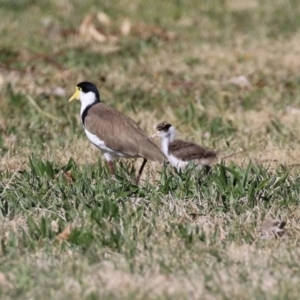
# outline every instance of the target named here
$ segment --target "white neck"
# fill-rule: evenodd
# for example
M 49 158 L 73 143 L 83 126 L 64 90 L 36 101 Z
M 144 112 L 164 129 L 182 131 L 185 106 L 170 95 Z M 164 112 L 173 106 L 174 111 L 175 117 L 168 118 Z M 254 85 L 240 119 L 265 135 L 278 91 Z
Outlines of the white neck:
M 80 94 L 80 98 L 79 96 L 81 102 L 81 106 L 80 115 L 82 115 L 82 114 L 86 108 L 87 107 L 91 105 L 97 101 L 97 100 L 94 93 L 93 92 L 83 93 L 81 90 Z
M 170 142 L 172 142 L 174 140 L 175 136 L 175 128 L 172 126 L 171 126 L 168 131 L 163 133 L 162 138 L 162 150 L 165 155 L 168 156 L 168 150 Z

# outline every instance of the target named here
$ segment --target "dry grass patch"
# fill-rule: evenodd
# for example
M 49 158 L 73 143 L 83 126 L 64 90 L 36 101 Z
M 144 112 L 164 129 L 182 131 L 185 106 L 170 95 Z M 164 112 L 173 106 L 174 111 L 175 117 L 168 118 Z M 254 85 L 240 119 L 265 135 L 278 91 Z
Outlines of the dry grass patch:
M 299 98 L 300 92 L 299 69 L 299 2 L 294 0 L 288 2 L 226 1 L 167 3 L 136 1 L 102 1 L 101 8 L 92 1 L 49 1 L 41 6 L 35 1 L 24 0 L 21 8 L 18 1 L 6 2 L 1 10 L 0 85 L 0 211 L 1 217 L 0 244 L 0 296 L 4 299 L 42 298 L 57 299 L 228 299 L 298 299 L 299 291 L 299 175 Z M 179 137 L 228 154 L 243 149 L 241 153 L 215 165 L 209 175 L 195 173 L 193 169 L 180 173 L 152 162 L 147 163 L 140 187 L 134 186 L 130 180 L 140 165 L 141 160 L 116 162 L 117 176 L 112 179 L 99 151 L 88 142 L 81 127 L 79 115 L 79 103 L 70 106 L 67 101 L 77 83 L 83 80 L 93 81 L 99 88 L 103 101 L 133 118 L 150 136 L 160 121 L 168 121 L 176 127 Z M 261 239 L 259 230 L 263 222 L 272 219 L 286 221 L 286 234 L 281 238 Z M 67 240 L 58 242 L 56 238 L 70 223 L 73 227 Z M 109 18 L 110 23 L 103 23 L 103 15 Z M 107 38 L 100 42 L 100 34 Z

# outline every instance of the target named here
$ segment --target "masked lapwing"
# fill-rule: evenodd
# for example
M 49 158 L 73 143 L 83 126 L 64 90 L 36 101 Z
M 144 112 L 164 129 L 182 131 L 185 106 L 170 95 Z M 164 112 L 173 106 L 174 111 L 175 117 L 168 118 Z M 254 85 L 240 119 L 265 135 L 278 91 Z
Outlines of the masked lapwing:
M 210 165 L 217 160 L 217 152 L 212 150 L 208 150 L 201 146 L 191 142 L 187 142 L 180 139 L 175 139 L 176 132 L 174 126 L 166 122 L 162 122 L 156 126 L 156 131 L 152 138 L 159 137 L 162 139 L 161 146 L 163 152 L 168 159 L 170 164 L 178 169 L 184 169 L 190 162 L 194 162 L 197 169 L 203 169 L 208 173 L 210 169 Z
M 77 84 L 75 93 L 69 100 L 69 102 L 76 99 L 81 101 L 81 106 L 80 115 L 84 130 L 86 135 L 93 145 L 97 147 L 104 155 L 108 163 L 111 173 L 115 174 L 113 163 L 114 158 L 143 158 L 143 162 L 136 177 L 135 182 L 137 185 L 147 160 L 150 160 L 162 163 L 168 160 L 160 149 L 154 144 L 137 124 L 129 117 L 100 101 L 100 95 L 98 90 L 94 84 L 89 82 L 82 82 Z

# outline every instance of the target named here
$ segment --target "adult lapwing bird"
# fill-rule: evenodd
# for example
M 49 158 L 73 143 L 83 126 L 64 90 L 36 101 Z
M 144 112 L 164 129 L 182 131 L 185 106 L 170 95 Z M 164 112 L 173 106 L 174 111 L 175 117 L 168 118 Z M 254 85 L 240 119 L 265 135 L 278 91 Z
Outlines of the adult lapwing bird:
M 84 130 L 89 140 L 103 153 L 108 163 L 111 173 L 115 174 L 113 163 L 114 158 L 143 158 L 143 162 L 136 177 L 135 182 L 137 185 L 147 160 L 156 161 L 162 163 L 168 160 L 160 149 L 154 144 L 137 124 L 129 117 L 100 101 L 100 95 L 98 90 L 94 84 L 89 82 L 82 82 L 77 84 L 75 93 L 69 100 L 69 102 L 76 99 L 81 101 L 81 106 L 80 115 Z
M 175 139 L 175 128 L 171 124 L 166 122 L 163 122 L 157 125 L 155 134 L 151 138 L 161 137 L 162 141 L 161 146 L 163 152 L 168 159 L 170 164 L 178 169 L 184 169 L 192 160 L 195 164 L 197 169 L 204 169 L 207 173 L 211 169 L 210 165 L 217 159 L 217 152 L 210 150 L 206 149 L 201 146 L 191 142 L 187 142 L 180 139 Z

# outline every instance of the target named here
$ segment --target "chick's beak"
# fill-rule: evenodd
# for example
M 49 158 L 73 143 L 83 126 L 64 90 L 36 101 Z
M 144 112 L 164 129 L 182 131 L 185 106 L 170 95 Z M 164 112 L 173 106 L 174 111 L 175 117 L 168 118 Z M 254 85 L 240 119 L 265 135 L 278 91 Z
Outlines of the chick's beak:
M 160 132 L 158 130 L 149 138 L 153 139 L 160 136 Z
M 70 98 L 68 102 L 70 102 L 74 100 L 79 100 L 80 92 L 80 91 L 77 87 L 76 90 L 72 97 Z

